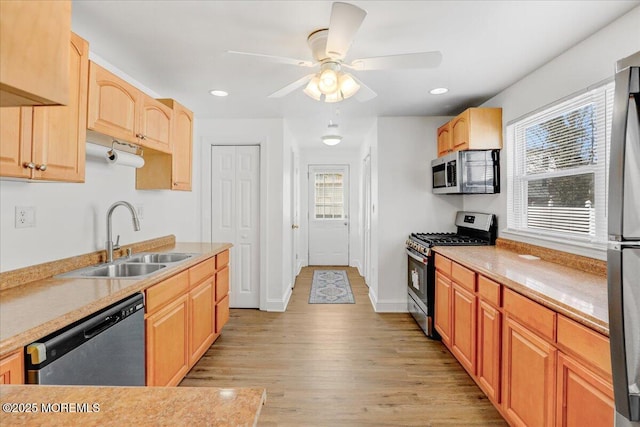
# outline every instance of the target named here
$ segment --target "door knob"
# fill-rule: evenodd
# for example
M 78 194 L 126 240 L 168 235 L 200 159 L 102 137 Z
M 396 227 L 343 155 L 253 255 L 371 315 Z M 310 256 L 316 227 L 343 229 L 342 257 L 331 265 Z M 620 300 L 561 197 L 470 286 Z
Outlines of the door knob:
M 292 224 L 291 228 L 294 229 L 298 229 L 299 227 L 298 225 L 294 224 Z
M 36 165 L 36 170 L 43 171 L 45 171 L 47 169 L 47 165 L 46 164 L 42 164 L 40 165 Z

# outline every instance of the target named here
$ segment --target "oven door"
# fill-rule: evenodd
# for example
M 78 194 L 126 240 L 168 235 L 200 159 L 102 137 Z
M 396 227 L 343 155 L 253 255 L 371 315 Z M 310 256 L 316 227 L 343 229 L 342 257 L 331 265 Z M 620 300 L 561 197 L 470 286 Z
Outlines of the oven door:
M 428 274 L 429 258 L 411 249 L 407 248 L 408 262 L 408 288 L 417 298 L 420 301 L 428 308 Z

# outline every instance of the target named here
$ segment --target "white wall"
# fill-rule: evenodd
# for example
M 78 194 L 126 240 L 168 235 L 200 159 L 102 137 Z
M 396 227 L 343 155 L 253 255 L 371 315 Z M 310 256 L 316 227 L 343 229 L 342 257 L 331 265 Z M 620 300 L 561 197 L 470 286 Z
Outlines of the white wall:
M 0 180 L 0 271 L 6 271 L 94 251 L 104 249 L 106 238 L 106 213 L 109 206 L 116 201 L 125 200 L 135 205 L 143 205 L 143 217 L 140 232 L 134 232 L 131 222 L 131 216 L 125 208 L 117 208 L 113 215 L 113 233 L 121 235 L 120 244 L 126 244 L 175 233 L 177 241 L 198 241 L 200 236 L 199 165 L 193 164 L 193 190 L 189 192 L 161 190 L 135 190 L 135 169 L 121 166 L 108 165 L 90 158 L 86 164 L 85 183 L 47 183 Z M 31 206 L 36 208 L 36 227 L 19 229 L 14 228 L 14 210 L 16 206 Z M 91 52 L 89 57 L 152 96 L 170 98 L 171 94 L 153 91 Z M 197 120 L 193 126 L 197 131 Z
M 300 255 L 303 259 L 303 265 L 308 265 L 309 231 L 308 215 L 309 211 L 309 182 L 307 173 L 310 165 L 349 165 L 349 173 L 349 265 L 358 268 L 360 272 L 362 267 L 361 226 L 360 182 L 361 168 L 361 160 L 358 149 L 344 149 L 339 146 L 325 146 L 318 140 L 318 146 L 313 148 L 305 147 L 300 149 Z
M 291 260 L 290 238 L 286 238 L 285 221 L 289 221 L 290 204 L 283 199 L 290 196 L 290 190 L 284 191 L 285 181 L 283 172 L 290 169 L 290 150 L 292 144 L 289 137 L 285 138 L 283 119 L 199 119 L 197 145 L 193 151 L 199 153 L 202 170 L 201 194 L 202 206 L 202 229 L 201 240 L 211 241 L 211 145 L 260 145 L 260 151 L 260 291 L 260 308 L 269 311 L 285 311 L 291 292 L 290 268 L 287 263 Z
M 616 61 L 640 50 L 640 6 L 628 13 L 514 84 L 483 104 L 488 107 L 503 107 L 503 124 L 505 128 L 509 122 L 551 103 L 607 79 L 613 79 Z M 505 146 L 501 153 L 501 195 L 474 195 L 464 196 L 464 209 L 496 213 L 499 217 L 498 222 L 501 229 L 506 228 L 507 198 L 506 162 L 509 149 L 505 133 L 504 138 Z M 559 243 L 530 238 L 501 231 L 499 235 L 506 238 L 524 241 L 543 246 L 602 259 L 606 259 L 606 253 L 602 251 L 584 249 Z
M 377 165 L 377 171 L 372 172 L 378 185 L 377 216 L 374 233 L 377 237 L 377 251 L 378 263 L 377 286 L 371 296 L 376 311 L 406 311 L 406 292 L 407 274 L 405 248 L 405 241 L 410 232 L 432 232 L 454 230 L 455 212 L 462 209 L 463 197 L 456 195 L 434 195 L 431 190 L 430 161 L 437 156 L 436 147 L 436 132 L 438 127 L 447 121 L 449 117 L 382 117 L 378 119 L 377 136 L 377 150 L 372 150 L 373 165 Z

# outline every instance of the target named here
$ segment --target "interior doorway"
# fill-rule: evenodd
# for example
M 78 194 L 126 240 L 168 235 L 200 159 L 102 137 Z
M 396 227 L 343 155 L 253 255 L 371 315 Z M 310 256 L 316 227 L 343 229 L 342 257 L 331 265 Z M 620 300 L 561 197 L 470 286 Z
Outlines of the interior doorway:
M 309 265 L 336 265 L 345 266 L 349 265 L 349 165 L 310 165 L 308 174 L 309 178 L 309 229 L 308 233 L 309 251 Z

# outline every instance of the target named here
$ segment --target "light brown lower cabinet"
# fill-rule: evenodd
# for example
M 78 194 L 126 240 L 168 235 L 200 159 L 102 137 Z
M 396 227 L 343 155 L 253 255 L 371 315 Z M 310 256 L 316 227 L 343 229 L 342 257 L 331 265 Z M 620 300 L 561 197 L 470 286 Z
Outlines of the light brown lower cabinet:
M 188 341 L 189 327 L 189 304 L 188 295 L 183 294 L 157 312 L 147 317 L 146 322 L 146 352 L 147 370 L 146 374 L 148 386 L 170 386 L 177 385 L 188 371 L 189 367 Z
M 476 373 L 479 385 L 487 395 L 494 403 L 499 404 L 501 400 L 501 356 L 502 342 L 501 337 L 502 315 L 499 310 L 483 300 L 479 298 L 478 309 L 477 332 L 477 358 Z
M 24 361 L 23 350 L 20 349 L 4 357 L 0 361 L 0 384 L 24 384 Z
M 514 426 L 553 426 L 555 413 L 555 393 L 556 355 L 557 351 L 555 347 L 532 332 L 512 318 L 506 315 L 504 325 L 503 360 L 503 381 L 502 407 L 508 418 Z
M 216 257 L 206 260 L 151 287 L 146 290 L 146 377 L 148 386 L 173 386 L 179 384 L 188 371 L 210 347 L 218 336 L 229 318 L 229 299 L 228 295 L 229 283 L 228 251 L 224 251 L 221 257 L 226 264 L 216 262 Z
M 451 350 L 458 360 L 467 370 L 471 375 L 475 375 L 476 361 L 476 313 L 477 299 L 473 293 L 453 282 L 452 293 L 452 321 Z
M 437 270 L 436 275 L 435 304 L 435 327 L 441 336 L 442 341 L 445 345 L 449 346 L 451 342 L 451 291 L 452 287 L 451 282 L 444 274 Z

